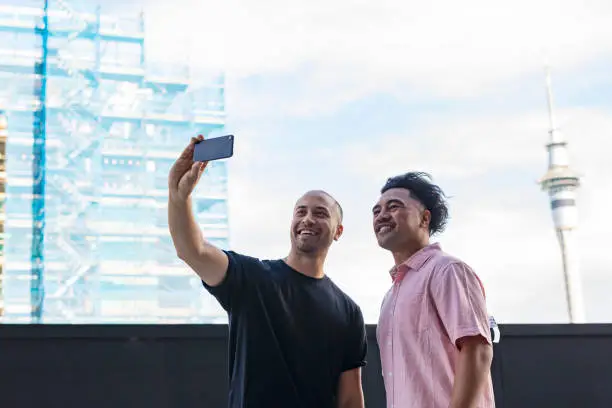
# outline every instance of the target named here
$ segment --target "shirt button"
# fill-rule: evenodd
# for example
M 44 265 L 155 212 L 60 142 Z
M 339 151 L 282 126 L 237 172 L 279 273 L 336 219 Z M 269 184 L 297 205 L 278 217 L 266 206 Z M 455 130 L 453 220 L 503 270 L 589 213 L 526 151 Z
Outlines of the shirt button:
M 390 372 L 389 371 L 388 376 L 392 376 L 392 372 Z

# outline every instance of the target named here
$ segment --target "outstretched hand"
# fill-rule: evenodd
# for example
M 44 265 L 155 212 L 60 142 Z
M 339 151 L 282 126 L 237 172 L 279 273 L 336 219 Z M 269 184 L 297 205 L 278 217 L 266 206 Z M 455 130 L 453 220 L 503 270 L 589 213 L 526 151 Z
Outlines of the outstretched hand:
M 169 196 L 172 201 L 186 201 L 190 196 L 209 162 L 195 162 L 193 159 L 194 149 L 196 144 L 205 139 L 201 134 L 197 137 L 192 138 L 189 144 L 175 162 L 170 170 L 168 179 L 169 187 Z

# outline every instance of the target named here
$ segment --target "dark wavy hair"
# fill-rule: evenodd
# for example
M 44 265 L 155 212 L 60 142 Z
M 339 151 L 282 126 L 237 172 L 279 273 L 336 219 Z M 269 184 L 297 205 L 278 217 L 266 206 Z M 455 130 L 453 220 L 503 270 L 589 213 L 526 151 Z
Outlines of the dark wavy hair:
M 442 232 L 445 228 L 449 217 L 446 196 L 440 187 L 431 182 L 432 178 L 428 173 L 422 172 L 409 172 L 404 174 L 389 178 L 381 189 L 381 194 L 392 188 L 401 188 L 409 190 L 412 197 L 421 203 L 431 214 L 431 219 L 429 225 L 429 231 L 430 235 Z

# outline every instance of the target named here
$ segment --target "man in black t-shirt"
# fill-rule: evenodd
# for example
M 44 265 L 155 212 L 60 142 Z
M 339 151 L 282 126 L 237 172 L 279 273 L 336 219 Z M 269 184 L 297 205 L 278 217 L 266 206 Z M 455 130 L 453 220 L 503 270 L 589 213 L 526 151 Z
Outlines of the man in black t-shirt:
M 191 194 L 206 166 L 192 161 L 193 149 L 200 137 L 192 140 L 170 170 L 168 213 L 170 230 L 178 256 L 198 274 L 207 290 L 218 300 L 229 316 L 229 408 L 364 408 L 360 369 L 366 364 L 367 345 L 364 321 L 360 308 L 323 273 L 325 257 L 333 241 L 339 239 L 343 231 L 341 207 L 330 195 L 322 191 L 309 191 L 296 202 L 291 227 L 291 251 L 285 259 L 263 260 L 216 248 L 205 240 L 194 218 L 191 206 Z

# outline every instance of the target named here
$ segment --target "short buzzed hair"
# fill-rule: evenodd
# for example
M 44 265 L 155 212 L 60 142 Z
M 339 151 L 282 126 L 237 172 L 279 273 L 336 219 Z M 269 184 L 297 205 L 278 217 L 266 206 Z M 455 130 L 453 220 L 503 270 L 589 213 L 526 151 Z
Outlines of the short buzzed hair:
M 343 220 L 343 210 L 341 206 L 337 200 L 329 193 L 323 190 L 311 190 L 305 193 L 305 195 L 306 195 L 310 193 L 316 193 L 323 194 L 330 198 L 332 200 L 338 211 L 341 223 Z

